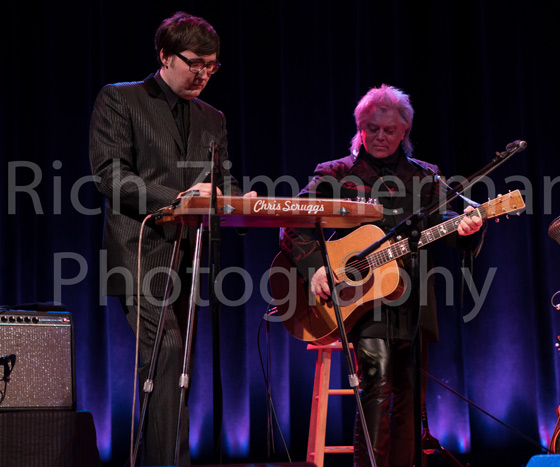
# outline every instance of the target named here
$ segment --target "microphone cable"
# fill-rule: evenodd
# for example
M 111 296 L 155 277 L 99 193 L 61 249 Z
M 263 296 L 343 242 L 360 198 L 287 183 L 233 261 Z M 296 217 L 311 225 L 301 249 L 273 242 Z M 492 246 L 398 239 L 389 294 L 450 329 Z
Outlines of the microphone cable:
M 140 302 L 141 294 L 141 251 L 145 226 L 148 220 L 152 219 L 152 214 L 148 214 L 144 219 L 141 225 L 139 236 L 138 247 L 137 274 L 137 291 L 136 295 L 137 317 L 136 324 L 135 355 L 134 366 L 133 389 L 132 416 L 131 419 L 130 467 L 135 467 L 134 450 L 134 442 L 135 414 L 137 393 L 138 387 L 137 383 L 138 375 L 139 351 L 140 316 L 141 312 Z M 142 435 L 138 432 L 138 436 Z
M 272 399 L 269 376 L 271 363 L 270 340 L 270 323 L 268 316 L 277 312 L 277 307 L 272 307 L 263 316 L 259 325 L 257 333 L 257 348 L 266 390 L 267 404 L 267 446 L 269 459 L 271 454 L 270 451 L 271 444 L 273 453 L 274 451 L 274 439 L 273 435 L 274 431 L 274 422 L 276 425 L 290 464 L 292 461 L 289 450 L 281 429 Z M 260 334 L 264 321 L 266 321 L 266 349 L 267 353 L 266 368 L 264 363 L 260 345 Z
M 4 382 L 4 387 L 2 391 L 0 391 L 0 405 L 2 404 L 6 396 L 7 392 L 7 383 L 10 382 L 10 375 L 12 371 L 16 361 L 16 355 L 12 354 L 8 356 L 0 358 L 0 366 L 3 366 L 4 370 L 3 376 L 0 380 L 2 382 Z M 9 365 L 11 362 L 11 366 Z

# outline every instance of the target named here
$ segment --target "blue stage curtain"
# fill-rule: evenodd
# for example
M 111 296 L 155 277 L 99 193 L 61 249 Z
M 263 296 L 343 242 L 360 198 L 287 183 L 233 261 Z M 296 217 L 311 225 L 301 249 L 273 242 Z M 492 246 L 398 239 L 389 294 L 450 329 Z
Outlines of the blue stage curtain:
M 527 140 L 527 148 L 491 174 L 489 182 L 476 187 L 470 194 L 478 203 L 519 188 L 528 206 L 524 214 L 490 223 L 482 250 L 473 266 L 475 296 L 467 287 L 462 295 L 462 258 L 444 245 L 435 245 L 437 264 L 450 273 L 437 275 L 441 340 L 431 345 L 431 375 L 538 444 L 546 445 L 555 426 L 560 364 L 554 344 L 560 331 L 560 314 L 551 306 L 551 297 L 560 287 L 560 246 L 547 236 L 547 227 L 560 213 L 560 160 L 558 152 L 557 6 L 520 0 L 491 2 L 319 1 L 146 1 L 65 0 L 37 5 L 11 2 L 3 12 L 0 132 L 0 152 L 3 207 L 0 211 L 0 303 L 7 305 L 28 302 L 62 300 L 75 322 L 78 408 L 94 415 L 100 454 L 107 465 L 122 465 L 127 456 L 130 433 L 134 340 L 118 307 L 102 298 L 99 284 L 103 202 L 91 182 L 88 155 L 88 129 L 94 98 L 105 83 L 140 80 L 157 69 L 152 37 L 160 21 L 180 9 L 207 18 L 222 38 L 221 68 L 200 97 L 226 113 L 232 170 L 246 190 L 255 189 L 263 196 L 293 196 L 305 184 L 317 163 L 345 156 L 355 129 L 352 112 L 359 98 L 371 87 L 390 83 L 410 94 L 416 114 L 412 136 L 416 157 L 439 165 L 446 176 L 469 176 L 487 163 L 512 140 Z M 246 277 L 228 269 L 224 292 L 231 302 L 247 296 L 243 304 L 223 307 L 221 337 L 224 402 L 223 456 L 228 461 L 288 460 L 278 430 L 274 425 L 274 450 L 267 440 L 267 404 L 258 348 L 258 330 L 269 305 L 259 286 L 278 249 L 278 229 L 252 229 L 244 238 L 224 231 L 222 248 L 223 268 L 244 268 Z M 427 401 L 430 431 L 451 451 L 459 455 L 509 457 L 518 464 L 543 451 L 432 380 Z M 288 334 L 280 323 L 270 323 L 270 386 L 278 422 L 293 460 L 305 460 L 315 355 Z M 195 462 L 213 463 L 212 422 L 211 326 L 207 309 L 201 309 L 190 402 L 192 451 Z M 353 400 L 338 399 L 331 404 L 327 438 L 330 444 L 352 444 Z M 345 362 L 335 357 L 332 385 L 346 382 Z M 261 327 L 260 348 L 266 358 L 265 325 Z M 258 176 L 280 181 L 273 191 Z

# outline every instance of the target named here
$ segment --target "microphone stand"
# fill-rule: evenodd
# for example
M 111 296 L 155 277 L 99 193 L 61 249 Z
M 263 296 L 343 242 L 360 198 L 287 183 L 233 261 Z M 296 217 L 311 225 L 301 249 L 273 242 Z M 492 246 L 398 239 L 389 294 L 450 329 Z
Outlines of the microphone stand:
M 223 420 L 223 391 L 221 377 L 220 346 L 220 305 L 215 292 L 215 282 L 219 272 L 220 262 L 220 218 L 217 209 L 217 188 L 219 168 L 219 154 L 216 150 L 216 144 L 213 140 L 210 145 L 211 161 L 211 207 L 208 224 L 209 238 L 209 281 L 208 285 L 209 303 L 211 314 L 212 329 L 213 381 L 213 405 L 214 423 L 213 428 L 214 450 L 217 462 L 221 464 L 222 456 L 222 451 L 221 436 Z
M 518 140 L 507 145 L 505 151 L 496 153 L 496 157 L 484 167 L 460 183 L 448 192 L 444 201 L 436 201 L 426 207 L 422 207 L 387 232 L 385 236 L 356 255 L 356 261 L 362 260 L 375 251 L 384 243 L 389 240 L 400 236 L 409 240 L 411 259 L 411 298 L 413 309 L 417 310 L 416 320 L 417 324 L 412 341 L 412 357 L 414 378 L 414 412 L 415 434 L 415 457 L 417 466 L 422 465 L 422 415 L 420 369 L 420 324 L 421 320 L 419 262 L 418 257 L 418 248 L 421 238 L 421 232 L 418 227 L 423 221 L 433 214 L 444 209 L 452 201 L 460 195 L 468 188 L 482 179 L 516 153 L 522 151 L 528 144 L 524 141 Z
M 211 187 L 211 196 L 208 226 L 210 243 L 209 248 L 210 275 L 209 282 L 209 305 L 211 313 L 212 329 L 213 375 L 213 403 L 214 425 L 213 433 L 214 441 L 214 451 L 217 457 L 217 462 L 221 463 L 222 456 L 221 441 L 221 434 L 223 415 L 222 398 L 223 400 L 221 379 L 220 362 L 219 303 L 216 297 L 214 286 L 216 278 L 219 272 L 220 220 L 217 210 L 217 175 L 219 171 L 218 165 L 219 154 L 216 150 L 216 145 L 213 140 L 210 145 L 211 163 L 210 177 Z M 190 377 L 189 373 L 192 356 L 193 333 L 195 324 L 196 302 L 199 291 L 203 223 L 201 222 L 197 230 L 193 263 L 193 269 L 187 316 L 187 324 L 182 372 L 179 384 L 181 389 L 175 445 L 175 465 L 179 467 L 180 457 L 180 441 L 182 429 L 182 408 L 186 401 L 186 396 L 190 383 Z
M 190 378 L 189 371 L 191 367 L 193 336 L 195 323 L 196 301 L 199 292 L 200 274 L 201 249 L 202 241 L 203 223 L 201 222 L 197 230 L 192 268 L 192 276 L 187 315 L 187 322 L 182 373 L 179 380 L 180 394 L 175 445 L 175 466 L 179 466 L 180 461 L 181 439 L 181 435 L 183 428 L 183 407 L 186 403 L 187 399 L 187 391 L 190 385 Z
M 216 145 L 212 140 L 210 149 L 211 157 L 211 180 L 212 188 L 209 223 L 210 251 L 210 271 L 209 292 L 213 330 L 214 435 L 215 450 L 221 463 L 222 392 L 219 353 L 219 302 L 215 299 L 214 284 L 218 272 L 216 267 L 219 263 L 220 220 L 217 211 L 217 181 L 214 173 L 218 165 L 215 161 Z M 144 396 L 142 404 L 136 438 L 131 455 L 131 466 L 135 466 L 147 411 L 149 397 L 153 390 L 155 369 L 163 335 L 163 330 L 172 289 L 172 277 L 171 272 L 177 270 L 181 242 L 185 224 L 181 223 L 177 226 L 167 281 L 165 286 L 164 299 L 158 323 L 147 377 L 143 386 Z M 190 383 L 188 373 L 192 350 L 192 339 L 196 301 L 199 281 L 199 273 L 203 224 L 200 224 L 197 231 L 189 305 L 182 374 L 180 376 L 179 385 L 181 389 L 174 458 L 176 465 L 179 465 L 180 451 L 180 432 L 182 428 L 182 404 L 186 403 L 186 392 Z M 197 196 L 198 192 L 194 189 L 192 195 Z
M 427 207 L 422 207 L 387 232 L 385 236 L 365 249 L 356 256 L 356 260 L 363 260 L 367 256 L 378 249 L 382 244 L 391 239 L 406 232 L 414 223 L 418 223 L 437 211 L 458 197 L 466 190 L 486 176 L 516 153 L 522 151 L 527 146 L 527 142 L 518 140 L 508 144 L 505 151 L 501 153 L 496 153 L 496 157 L 489 163 L 477 172 L 458 184 L 455 188 L 451 188 L 447 195 L 446 200 L 440 203 L 436 201 Z
M 135 442 L 131 454 L 131 467 L 135 466 L 143 431 L 150 396 L 153 391 L 155 370 L 163 336 L 163 329 L 165 324 L 166 316 L 172 291 L 172 272 L 177 270 L 178 261 L 180 252 L 180 247 L 184 226 L 183 224 L 179 224 L 176 230 L 175 239 L 169 267 L 169 272 L 166 283 L 163 301 L 157 327 L 156 335 L 154 339 L 148 373 L 143 385 L 144 396 L 142 401 L 140 414 Z

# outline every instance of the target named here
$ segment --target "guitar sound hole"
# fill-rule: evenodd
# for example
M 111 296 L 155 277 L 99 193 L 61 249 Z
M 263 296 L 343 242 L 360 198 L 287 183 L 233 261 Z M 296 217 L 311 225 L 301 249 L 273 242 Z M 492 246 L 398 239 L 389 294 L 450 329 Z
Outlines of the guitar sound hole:
M 366 278 L 369 273 L 369 268 L 366 260 L 357 261 L 355 257 L 351 257 L 347 262 L 345 268 L 345 274 L 349 281 L 356 282 L 361 282 Z

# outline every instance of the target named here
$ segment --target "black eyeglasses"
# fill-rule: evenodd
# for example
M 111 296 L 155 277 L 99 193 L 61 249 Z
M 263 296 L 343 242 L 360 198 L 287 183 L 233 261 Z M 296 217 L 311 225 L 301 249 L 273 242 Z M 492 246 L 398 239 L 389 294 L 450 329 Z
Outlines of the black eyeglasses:
M 189 66 L 189 69 L 192 73 L 197 74 L 201 72 L 205 67 L 210 75 L 215 74 L 219 69 L 222 65 L 217 61 L 211 61 L 206 63 L 203 59 L 189 59 L 185 57 L 179 53 L 174 54 Z

